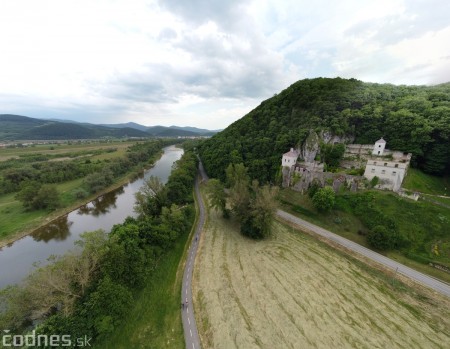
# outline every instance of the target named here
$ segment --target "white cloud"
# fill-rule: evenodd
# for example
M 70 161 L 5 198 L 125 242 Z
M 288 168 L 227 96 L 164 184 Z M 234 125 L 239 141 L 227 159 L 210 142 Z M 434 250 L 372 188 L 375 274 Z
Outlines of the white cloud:
M 0 4 L 0 99 L 3 111 L 38 117 L 65 117 L 82 121 L 138 121 L 168 125 L 192 122 L 192 126 L 221 128 L 242 116 L 265 99 L 301 78 L 321 76 L 353 77 L 368 81 L 417 84 L 449 81 L 450 31 L 448 24 L 450 4 L 447 0 L 387 0 L 373 1 L 345 0 L 341 1 L 271 0 L 246 1 L 198 0 L 188 2 L 181 0 L 97 0 L 39 0 L 3 0 Z

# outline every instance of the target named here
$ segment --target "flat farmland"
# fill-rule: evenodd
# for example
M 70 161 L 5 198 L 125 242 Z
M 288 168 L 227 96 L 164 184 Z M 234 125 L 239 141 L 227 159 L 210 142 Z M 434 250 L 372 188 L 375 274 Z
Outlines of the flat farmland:
M 72 153 L 77 153 L 82 152 L 87 153 L 115 148 L 118 150 L 113 153 L 109 153 L 109 158 L 121 156 L 126 152 L 127 148 L 133 144 L 138 143 L 135 141 L 112 141 L 110 142 L 98 142 L 80 143 L 76 142 L 68 144 L 67 143 L 53 144 L 42 144 L 24 147 L 6 148 L 0 148 L 0 161 L 5 161 L 11 159 L 17 159 L 23 156 L 38 155 L 50 155 L 55 156 L 58 154 L 62 154 L 61 160 L 68 160 L 67 154 Z M 60 158 L 55 157 L 55 161 Z
M 431 348 L 450 348 L 450 300 L 446 298 L 436 298 L 431 294 L 419 293 L 399 281 L 348 256 L 307 235 L 279 222 L 275 223 L 273 237 L 264 241 L 252 241 L 240 235 L 237 225 L 232 221 L 222 219 L 220 214 L 210 209 L 207 225 L 202 235 L 194 273 L 194 304 L 203 348 Z

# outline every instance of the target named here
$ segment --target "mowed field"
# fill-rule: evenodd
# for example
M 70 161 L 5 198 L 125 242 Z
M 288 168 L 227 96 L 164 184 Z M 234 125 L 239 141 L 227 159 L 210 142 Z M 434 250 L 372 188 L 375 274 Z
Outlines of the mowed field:
M 450 299 L 418 293 L 391 277 L 335 250 L 314 238 L 278 222 L 275 223 L 273 237 L 264 241 L 252 241 L 240 235 L 237 225 L 232 221 L 222 219 L 220 214 L 210 209 L 207 225 L 202 235 L 194 273 L 194 303 L 199 331 L 203 348 L 408 348 L 450 348 Z

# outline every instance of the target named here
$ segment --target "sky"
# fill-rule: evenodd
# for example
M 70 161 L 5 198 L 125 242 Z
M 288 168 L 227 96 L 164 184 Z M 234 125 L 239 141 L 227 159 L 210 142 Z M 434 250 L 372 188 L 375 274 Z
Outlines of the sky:
M 210 129 L 221 129 L 242 117 L 262 102 L 300 79 L 322 77 L 354 78 L 369 82 L 418 85 L 431 85 L 450 81 L 450 1 L 444 0 L 191 0 L 0 0 L 0 114 L 16 114 L 40 118 L 53 118 L 95 123 L 115 123 L 134 122 L 149 126 L 164 125 L 193 126 Z

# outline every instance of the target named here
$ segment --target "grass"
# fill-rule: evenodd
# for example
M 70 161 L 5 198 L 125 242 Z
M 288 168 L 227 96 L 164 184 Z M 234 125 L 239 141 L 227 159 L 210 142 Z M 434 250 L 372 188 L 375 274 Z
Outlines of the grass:
M 301 194 L 292 190 L 287 190 L 285 189 L 280 191 L 279 198 L 283 209 L 323 228 L 327 229 L 358 243 L 364 246 L 369 247 L 364 236 L 358 234 L 358 231 L 362 231 L 366 228 L 357 217 L 350 213 L 342 211 L 333 211 L 329 213 L 319 213 L 314 207 L 310 198 L 306 195 Z
M 28 154 L 44 154 L 73 153 L 83 151 L 87 151 L 100 149 L 115 148 L 121 149 L 122 148 L 127 148 L 137 142 L 135 141 L 118 141 L 100 142 L 93 141 L 86 143 L 78 143 L 76 142 L 72 143 L 56 144 L 36 145 L 27 147 L 5 148 L 0 148 L 0 161 L 10 158 L 18 157 Z
M 436 263 L 450 267 L 450 209 L 424 201 L 415 202 L 398 196 L 390 192 L 378 191 L 371 191 L 374 197 L 373 206 L 387 218 L 392 220 L 396 223 L 398 232 L 409 240 L 408 244 L 399 250 L 381 253 L 393 257 L 403 263 L 422 272 L 432 275 L 450 283 L 450 274 L 429 265 L 429 263 Z M 358 217 L 348 203 L 351 196 L 360 196 L 364 193 L 347 193 L 348 197 L 342 195 L 338 197 L 339 206 L 330 212 L 325 214 L 317 212 L 312 205 L 311 201 L 307 196 L 291 190 L 283 190 L 279 193 L 282 208 L 302 218 L 369 248 L 365 235 L 369 230 Z
M 416 191 L 428 194 L 437 195 L 441 195 L 450 196 L 450 177 L 439 177 L 426 174 L 417 169 L 410 168 L 404 180 L 402 187 L 409 190 Z
M 13 198 L 15 194 L 0 195 L 0 239 L 6 238 L 21 230 L 26 229 L 36 224 L 43 217 L 49 214 L 49 210 L 25 211 L 21 203 Z

